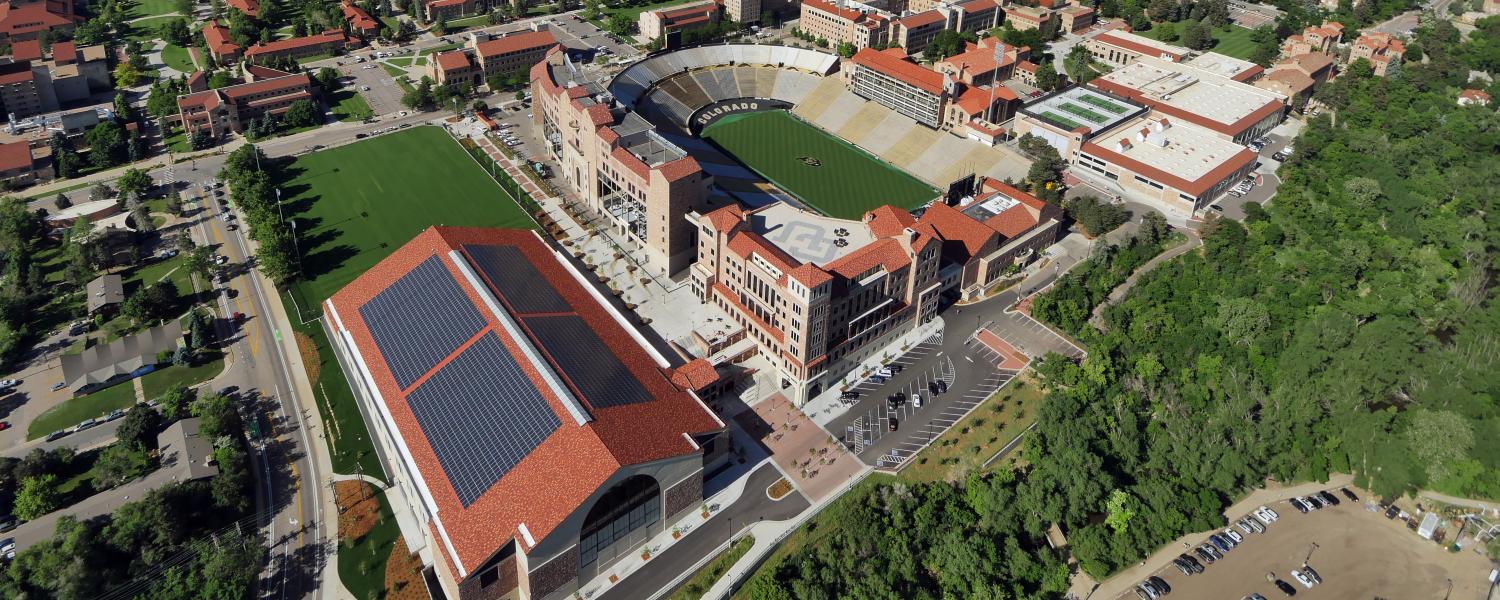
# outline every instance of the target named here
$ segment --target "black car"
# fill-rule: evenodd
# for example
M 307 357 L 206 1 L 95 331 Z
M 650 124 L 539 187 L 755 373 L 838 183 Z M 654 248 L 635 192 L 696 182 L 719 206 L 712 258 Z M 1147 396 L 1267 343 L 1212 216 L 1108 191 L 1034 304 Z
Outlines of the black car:
M 1332 494 L 1326 490 L 1318 493 L 1318 497 L 1327 504 L 1337 506 L 1342 502 Z
M 895 417 L 890 417 L 888 420 L 888 425 L 889 431 L 897 431 L 898 427 L 898 419 Z
M 1288 157 L 1285 153 L 1281 152 L 1277 152 L 1272 155 L 1272 158 L 1280 162 L 1284 162 Z
M 893 373 L 901 373 L 905 366 L 897 363 L 894 363 L 889 366 Z
M 856 399 L 860 397 L 860 393 L 856 391 L 846 391 L 841 393 L 840 398 L 843 399 Z
M 1166 594 L 1171 593 L 1171 587 L 1161 578 L 1157 576 L 1151 576 L 1146 579 L 1161 593 Z
M 1399 510 L 1395 505 L 1392 505 L 1387 508 L 1385 512 L 1385 516 L 1389 519 L 1393 519 L 1397 517 Z
M 1199 573 L 1203 572 L 1203 567 L 1201 563 L 1199 563 L 1197 559 L 1185 553 L 1179 555 L 1178 559 L 1186 566 L 1195 573 Z
M 1310 507 L 1297 498 L 1293 498 L 1288 501 L 1295 509 L 1302 513 L 1309 513 Z
M 1278 578 L 1274 583 L 1277 588 L 1289 597 L 1295 596 L 1297 594 L 1297 590 L 1288 583 Z
M 888 397 L 888 407 L 893 409 L 904 404 L 906 400 L 906 397 L 904 393 L 899 392 Z
M 939 385 L 939 394 L 948 392 L 949 384 L 944 380 L 938 380 L 937 382 Z
M 1195 571 L 1180 559 L 1173 560 L 1173 566 L 1181 573 L 1185 576 L 1190 576 L 1196 573 Z
M 938 395 L 939 391 L 938 381 L 934 380 L 935 381 L 929 382 L 928 389 L 931 395 Z
M 1304 500 L 1309 506 L 1315 510 L 1320 510 L 1328 505 L 1320 498 L 1315 493 L 1314 495 L 1310 495 L 1304 498 Z
M 368 134 L 363 133 L 360 133 L 356 134 L 355 139 L 364 139 L 368 137 Z
M 1357 502 L 1359 498 L 1355 494 L 1346 488 L 1341 488 L 1340 491 L 1349 501 Z
M 1201 546 L 1194 549 L 1194 554 L 1208 564 L 1212 564 L 1217 561 L 1213 554 L 1207 551 L 1204 547 Z

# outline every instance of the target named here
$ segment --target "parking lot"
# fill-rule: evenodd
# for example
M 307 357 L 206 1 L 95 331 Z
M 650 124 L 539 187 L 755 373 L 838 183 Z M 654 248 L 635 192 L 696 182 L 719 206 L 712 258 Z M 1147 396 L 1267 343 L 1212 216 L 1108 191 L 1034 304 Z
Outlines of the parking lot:
M 390 74 L 373 62 L 360 63 L 346 62 L 344 66 L 336 67 L 344 74 L 353 78 L 349 84 L 363 96 L 376 116 L 398 112 L 403 108 L 400 102 L 404 91 Z M 370 90 L 363 90 L 366 86 Z
M 1361 500 L 1353 503 L 1335 491 L 1342 504 L 1301 514 L 1285 500 L 1269 505 L 1280 517 L 1260 534 L 1241 535 L 1245 540 L 1212 564 L 1204 563 L 1204 573 L 1186 577 L 1169 565 L 1155 573 L 1172 587 L 1168 598 L 1243 598 L 1257 592 L 1268 599 L 1287 598 L 1267 577 L 1271 575 L 1294 587 L 1298 598 L 1319 599 L 1387 598 L 1398 599 L 1481 598 L 1487 587 L 1488 561 L 1470 552 L 1451 553 L 1435 543 L 1423 540 L 1398 520 L 1388 520 L 1380 513 L 1366 510 L 1366 493 L 1355 489 Z M 1323 579 L 1310 589 L 1296 581 L 1289 573 L 1307 562 Z M 1137 600 L 1137 593 L 1127 590 L 1116 597 L 1122 600 Z M 1185 538 L 1199 544 L 1205 536 L 1198 534 Z M 1171 550 L 1185 551 L 1179 544 Z

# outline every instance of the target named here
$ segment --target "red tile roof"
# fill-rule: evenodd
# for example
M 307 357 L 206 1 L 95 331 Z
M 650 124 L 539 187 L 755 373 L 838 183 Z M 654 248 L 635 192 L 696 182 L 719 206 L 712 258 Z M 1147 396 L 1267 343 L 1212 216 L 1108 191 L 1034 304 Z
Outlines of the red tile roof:
M 1017 63 L 1016 68 L 1019 70 L 1034 73 L 1038 70 L 1038 65 L 1028 60 L 1024 60 Z
M 56 12 L 61 6 L 55 6 L 50 2 L 32 2 L 25 4 L 14 4 L 10 2 L 0 2 L 0 34 L 11 36 L 32 33 L 57 27 L 62 27 L 74 24 L 71 16 L 65 12 Z
M 697 454 L 687 435 L 722 430 L 724 425 L 690 394 L 672 384 L 669 372 L 653 359 L 535 233 L 521 230 L 439 227 L 426 230 L 334 295 L 327 304 L 336 326 L 346 333 L 364 362 L 418 475 L 434 502 L 439 535 L 448 542 L 439 546 L 467 576 L 515 538 L 523 553 L 531 548 L 519 532 L 522 525 L 538 544 L 579 508 L 622 466 Z M 429 441 L 368 330 L 358 309 L 418 265 L 436 255 L 487 324 L 476 336 L 495 334 L 563 424 L 466 508 L 461 503 Z M 468 244 L 513 246 L 600 338 L 652 397 L 650 401 L 604 408 L 588 405 L 592 420 L 579 427 L 544 379 L 540 368 L 523 353 L 520 343 L 487 308 L 486 294 L 507 307 L 510 301 L 487 285 L 475 290 L 448 254 Z
M 964 262 L 983 253 L 997 242 L 995 231 L 957 209 L 941 202 L 933 202 L 921 218 L 921 223 L 929 227 L 941 239 L 954 244 L 945 244 L 948 256 L 956 255 L 961 248 L 961 258 Z
M 206 80 L 208 76 L 205 71 L 199 70 L 189 75 L 186 81 L 187 87 L 190 91 L 200 85 L 206 87 Z
M 995 49 L 991 47 L 983 47 L 969 42 L 965 47 L 965 51 L 945 59 L 940 62 L 951 64 L 971 73 L 989 72 L 1013 63 L 1014 61 L 1002 51 L 1002 58 L 998 63 L 995 59 Z
M 557 43 L 556 37 L 548 30 L 542 30 L 509 35 L 476 44 L 476 50 L 480 56 L 486 58 L 518 51 L 552 47 Z
M 260 65 L 248 64 L 243 67 L 248 75 L 257 80 L 285 77 L 295 75 L 292 73 Z
M 217 90 L 223 93 L 231 102 L 246 96 L 272 92 L 287 91 L 307 88 L 312 85 L 312 76 L 306 73 L 302 73 L 286 77 L 267 79 L 228 87 Z
M 260 5 L 258 0 L 226 0 L 228 5 L 238 10 L 242 13 L 252 17 L 258 17 L 260 12 Z
M 361 8 L 346 0 L 342 5 L 342 11 L 345 18 L 353 28 L 360 30 L 365 30 L 378 29 L 379 23 Z
M 903 26 L 912 29 L 946 21 L 944 15 L 936 10 L 930 10 L 907 16 L 896 21 Z
M 905 229 L 913 226 L 917 221 L 908 211 L 889 205 L 885 205 L 867 212 L 864 216 L 864 222 L 874 237 L 881 238 L 899 235 Z
M 73 41 L 61 41 L 54 42 L 51 48 L 51 53 L 54 60 L 61 62 L 67 62 L 79 60 L 78 53 L 76 45 Z
M 248 58 L 264 54 L 282 52 L 313 46 L 343 44 L 348 41 L 343 33 L 337 30 L 332 30 L 325 32 L 308 36 L 279 40 L 266 43 L 258 43 L 250 47 L 245 53 Z
M 820 0 L 803 0 L 802 5 L 805 7 L 814 9 L 818 11 L 838 16 L 851 21 L 858 21 L 865 15 L 857 10 L 844 8 L 840 8 L 831 3 Z
M 892 273 L 910 264 L 911 260 L 897 238 L 884 238 L 866 245 L 825 265 L 825 269 L 847 279 L 852 279 L 874 267 L 880 266 L 888 273 Z
M 719 374 L 711 362 L 703 358 L 696 358 L 672 370 L 671 378 L 673 383 L 682 388 L 696 392 L 701 391 L 717 382 L 719 378 Z
M 1155 58 L 1160 58 L 1164 55 L 1169 56 L 1175 61 L 1186 56 L 1186 52 L 1171 51 L 1155 47 L 1130 39 L 1108 32 L 1097 35 L 1092 39 L 1096 41 L 1107 44 Z
M 439 69 L 444 72 L 450 72 L 470 68 L 472 65 L 470 58 L 466 53 L 460 50 L 439 53 L 434 59 Z
M 214 55 L 230 55 L 237 54 L 242 50 L 240 46 L 233 42 L 229 29 L 221 24 L 210 22 L 203 30 L 203 34 L 207 46 Z
M 23 140 L 8 143 L 0 144 L 0 171 L 8 171 L 16 169 L 23 169 L 30 170 L 33 165 L 33 161 L 28 141 Z
M 1459 98 L 1483 105 L 1487 105 L 1491 100 L 1491 95 L 1482 90 L 1476 89 L 1467 89 L 1457 94 Z
M 657 169 L 668 182 L 672 182 L 689 177 L 702 172 L 702 169 L 698 162 L 691 156 L 686 156 L 660 165 Z
M 729 204 L 703 215 L 717 232 L 728 232 L 743 221 L 743 210 L 736 204 Z
M 9 85 L 32 81 L 34 80 L 34 74 L 30 67 L 30 61 L 21 61 L 7 66 L 9 72 L 0 73 L 0 85 Z
M 201 107 L 206 109 L 210 109 L 219 105 L 220 99 L 218 90 L 209 90 L 206 91 L 183 95 L 178 98 L 177 103 L 180 110 L 184 110 L 189 107 Z
M 901 58 L 869 48 L 862 48 L 850 59 L 856 64 L 880 72 L 934 95 L 940 95 L 943 91 L 943 75 Z
M 787 272 L 787 276 L 804 286 L 809 288 L 813 288 L 832 280 L 832 275 L 822 269 L 811 263 L 805 263 Z
M 16 61 L 27 60 L 40 60 L 43 56 L 41 45 L 39 40 L 24 40 L 11 43 L 12 59 Z

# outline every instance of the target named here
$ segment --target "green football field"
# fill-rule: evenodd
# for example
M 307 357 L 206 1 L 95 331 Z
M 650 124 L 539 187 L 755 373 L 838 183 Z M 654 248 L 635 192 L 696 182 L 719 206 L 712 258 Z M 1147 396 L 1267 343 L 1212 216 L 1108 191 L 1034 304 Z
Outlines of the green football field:
M 437 127 L 415 127 L 408 130 L 302 156 L 287 167 L 288 182 L 281 187 L 288 217 L 296 217 L 299 243 L 306 278 L 295 283 L 293 291 L 305 317 L 319 313 L 317 305 L 431 225 L 534 228 L 528 214 L 499 187 L 450 136 Z
M 706 127 L 702 135 L 764 178 L 829 216 L 856 220 L 869 210 L 887 204 L 905 208 L 915 207 L 937 196 L 939 192 L 921 181 L 783 111 L 769 111 L 728 116 Z

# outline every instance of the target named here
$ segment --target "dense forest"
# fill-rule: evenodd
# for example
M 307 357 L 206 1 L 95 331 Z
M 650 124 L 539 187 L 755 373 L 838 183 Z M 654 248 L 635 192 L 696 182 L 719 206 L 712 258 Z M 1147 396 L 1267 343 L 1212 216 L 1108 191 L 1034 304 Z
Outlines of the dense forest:
M 1119 278 L 1116 261 L 1139 263 L 1141 251 L 1128 247 L 1102 252 L 1037 301 L 1038 313 L 1083 340 L 1091 354 L 1080 363 L 1050 356 L 1037 369 L 1048 391 L 1024 450 L 1024 470 L 972 476 L 967 482 L 906 485 L 881 477 L 826 510 L 809 542 L 788 556 L 770 561 L 746 585 L 750 598 L 819 598 L 1056 597 L 1056 557 L 1038 539 L 1051 523 L 1061 526 L 1082 569 L 1100 577 L 1136 561 L 1184 532 L 1224 525 L 1223 507 L 1265 481 L 1321 480 L 1334 472 L 1353 472 L 1359 483 L 1386 497 L 1428 488 L 1465 496 L 1500 498 L 1500 380 L 1493 376 L 1500 358 L 1500 303 L 1494 302 L 1496 241 L 1500 239 L 1500 117 L 1492 107 L 1459 107 L 1454 100 L 1460 88 L 1496 86 L 1466 81 L 1470 69 L 1493 71 L 1500 61 L 1500 17 L 1490 17 L 1466 40 L 1448 23 L 1426 18 L 1416 37 L 1427 61 L 1407 63 L 1398 77 L 1375 78 L 1362 60 L 1317 94 L 1332 109 L 1308 123 L 1289 162 L 1278 172 L 1284 181 L 1267 207 L 1252 206 L 1245 223 L 1213 220 L 1203 231 L 1204 245 L 1145 274 L 1124 300 L 1105 309 L 1099 329 L 1085 321 L 1105 293 L 1089 277 Z M 955 549 L 952 536 L 968 540 Z

